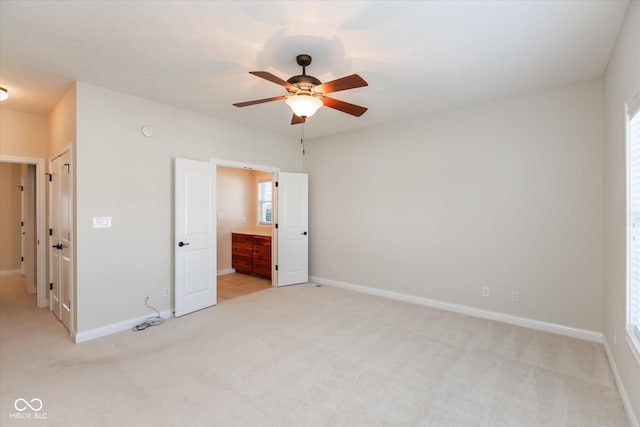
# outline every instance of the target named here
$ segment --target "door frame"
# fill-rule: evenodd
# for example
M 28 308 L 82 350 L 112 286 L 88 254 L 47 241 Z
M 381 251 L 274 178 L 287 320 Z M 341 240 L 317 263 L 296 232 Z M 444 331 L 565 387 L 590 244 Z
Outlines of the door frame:
M 46 213 L 45 168 L 45 158 L 39 158 L 5 155 L 0 154 L 0 162 L 33 165 L 35 166 L 36 182 L 36 246 L 36 273 L 37 307 L 40 308 L 48 307 L 48 290 L 46 284 L 46 243 L 47 243 L 45 230 L 46 224 Z
M 276 167 L 254 164 L 243 162 L 210 158 L 210 162 L 214 167 L 214 173 L 217 173 L 217 169 L 219 166 L 233 168 L 269 172 L 273 174 L 273 182 L 277 181 L 280 168 Z M 277 191 L 273 191 L 272 210 L 272 214 L 273 218 L 272 223 L 272 237 L 271 248 L 272 252 L 271 256 L 272 270 L 272 276 L 271 278 L 272 286 L 277 286 L 278 280 L 278 271 L 272 268 L 278 263 L 277 250 L 277 243 L 278 241 L 277 228 L 274 227 L 278 220 L 277 203 Z M 218 194 L 216 190 L 215 196 L 216 198 L 216 207 Z

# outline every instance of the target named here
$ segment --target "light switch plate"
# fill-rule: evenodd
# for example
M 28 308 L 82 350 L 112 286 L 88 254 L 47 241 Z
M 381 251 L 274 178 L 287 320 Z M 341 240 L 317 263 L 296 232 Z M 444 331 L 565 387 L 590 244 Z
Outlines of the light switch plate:
M 93 228 L 111 228 L 111 217 L 93 217 Z

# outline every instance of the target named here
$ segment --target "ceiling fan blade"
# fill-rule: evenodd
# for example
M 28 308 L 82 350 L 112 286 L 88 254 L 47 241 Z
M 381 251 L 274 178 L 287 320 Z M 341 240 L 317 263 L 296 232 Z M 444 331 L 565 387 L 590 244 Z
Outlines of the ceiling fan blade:
M 305 123 L 305 118 L 297 116 L 298 115 L 293 114 L 291 122 L 291 125 L 302 124 L 300 123 Z
M 236 103 L 232 104 L 237 107 L 244 107 L 263 103 L 280 100 L 284 99 L 287 97 L 285 95 L 274 97 L 244 102 Z
M 332 108 L 351 115 L 359 117 L 367 111 L 367 108 L 328 97 L 324 96 L 321 98 L 325 106 Z
M 268 72 L 264 71 L 250 71 L 249 73 L 256 76 L 264 79 L 279 85 L 286 88 L 286 89 L 297 90 L 297 88 L 291 84 L 284 80 Z
M 322 84 L 315 87 L 315 91 L 319 93 L 325 94 L 345 90 L 366 86 L 369 84 L 357 74 L 353 74 L 348 76 L 344 77 L 328 82 Z

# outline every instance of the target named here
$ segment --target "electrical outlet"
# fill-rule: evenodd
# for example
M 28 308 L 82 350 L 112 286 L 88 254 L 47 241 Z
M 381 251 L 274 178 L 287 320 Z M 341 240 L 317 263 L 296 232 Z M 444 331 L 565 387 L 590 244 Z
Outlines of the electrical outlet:
M 165 297 L 169 297 L 170 295 L 170 291 L 169 287 L 165 287 L 164 290 L 164 295 Z
M 489 287 L 487 286 L 483 286 L 482 289 L 482 296 L 484 297 L 488 297 L 490 294 Z
M 515 292 L 512 292 L 512 301 L 514 302 L 518 302 L 519 300 L 519 293 L 517 291 L 513 291 Z

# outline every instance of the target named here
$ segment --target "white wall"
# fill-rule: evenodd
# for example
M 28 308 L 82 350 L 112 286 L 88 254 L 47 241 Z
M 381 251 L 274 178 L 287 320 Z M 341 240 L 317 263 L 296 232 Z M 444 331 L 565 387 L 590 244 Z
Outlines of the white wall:
M 640 92 L 640 2 L 631 2 L 607 69 L 604 80 L 604 229 L 605 233 L 604 284 L 604 333 L 629 399 L 634 409 L 636 419 L 640 421 L 640 364 L 634 358 L 627 343 L 623 338 L 625 329 L 626 297 L 626 217 L 625 148 L 626 144 L 625 103 L 634 94 Z
M 5 108 L 0 107 L 0 154 L 7 156 L 13 156 L 37 158 L 45 158 L 47 155 L 47 138 L 48 133 L 46 116 L 37 115 L 9 110 Z
M 302 162 L 297 141 L 253 130 L 216 119 L 79 82 L 77 88 L 77 235 L 77 325 L 80 332 L 152 313 L 144 307 L 145 292 L 151 292 L 151 304 L 162 310 L 172 307 L 172 299 L 163 297 L 163 288 L 173 286 L 173 230 L 174 226 L 173 203 L 173 166 L 175 157 L 207 161 L 212 158 L 278 167 L 285 171 L 301 171 Z M 111 216 L 113 227 L 109 229 L 92 229 L 92 216 Z M 155 136 L 146 139 L 139 131 L 144 124 L 155 128 Z
M 310 174 L 310 275 L 318 277 L 519 316 L 592 331 L 602 332 L 602 219 L 602 83 L 598 80 L 447 112 L 370 129 L 308 141 L 303 169 Z M 491 297 L 481 298 L 481 286 L 490 286 Z M 519 291 L 520 302 L 511 302 L 511 291 Z
M 68 146 L 75 143 L 77 138 L 77 91 L 76 84 L 73 84 L 48 115 L 48 136 L 47 151 L 49 159 L 59 154 Z

